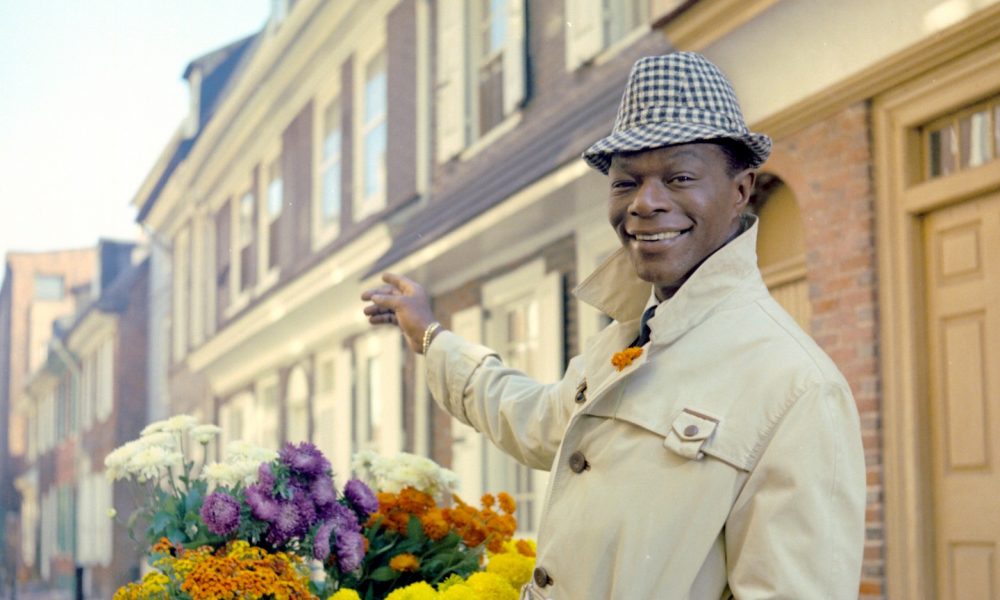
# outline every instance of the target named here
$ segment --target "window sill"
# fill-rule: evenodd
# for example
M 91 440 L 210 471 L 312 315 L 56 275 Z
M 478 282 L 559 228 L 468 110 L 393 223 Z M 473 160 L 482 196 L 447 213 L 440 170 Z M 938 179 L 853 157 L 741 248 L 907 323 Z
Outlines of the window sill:
M 586 66 L 594 67 L 598 67 L 609 62 L 624 49 L 633 44 L 651 31 L 649 24 L 644 24 L 605 48 L 589 60 L 580 65 L 577 70 Z
M 235 298 L 231 303 L 224 311 L 224 315 L 227 320 L 232 319 L 236 314 L 242 310 L 249 304 L 250 296 L 249 291 L 245 291 Z
M 315 252 L 327 245 L 339 236 L 340 232 L 339 224 L 334 224 L 324 228 L 314 229 L 312 239 L 312 250 Z
M 518 111 L 508 116 L 496 126 L 467 147 L 459 153 L 458 157 L 460 161 L 467 161 L 483 150 L 491 145 L 501 137 L 508 133 L 519 125 L 522 119 L 522 112 Z
M 270 270 L 267 273 L 256 286 L 254 289 L 254 296 L 260 296 L 276 284 L 279 278 L 279 269 L 275 267 Z

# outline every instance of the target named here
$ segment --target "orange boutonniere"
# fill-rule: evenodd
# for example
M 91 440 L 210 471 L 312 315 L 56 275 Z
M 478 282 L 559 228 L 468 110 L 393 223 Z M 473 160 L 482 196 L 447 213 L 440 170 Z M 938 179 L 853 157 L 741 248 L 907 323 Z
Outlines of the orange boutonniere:
M 618 372 L 623 370 L 627 367 L 644 352 L 641 347 L 628 347 L 621 351 L 615 353 L 612 357 L 611 362 Z

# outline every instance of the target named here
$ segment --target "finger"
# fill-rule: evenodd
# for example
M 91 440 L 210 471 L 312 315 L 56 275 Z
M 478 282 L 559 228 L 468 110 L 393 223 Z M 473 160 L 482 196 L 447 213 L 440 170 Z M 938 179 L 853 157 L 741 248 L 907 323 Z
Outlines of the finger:
M 398 289 L 391 285 L 380 285 L 380 286 L 370 289 L 364 291 L 361 296 L 361 299 L 366 301 L 371 299 L 371 296 L 376 294 L 389 295 L 397 293 Z
M 391 313 L 385 313 L 376 315 L 369 316 L 369 322 L 376 325 L 381 324 L 390 324 L 394 325 L 398 323 L 397 322 L 395 315 Z
M 373 294 L 369 299 L 369 301 L 381 308 L 394 311 L 402 305 L 403 300 L 401 296 L 386 294 Z
M 416 284 L 416 282 L 404 276 L 393 273 L 385 272 L 382 277 L 383 281 L 384 281 L 398 289 L 405 294 L 413 294 Z
M 394 311 L 391 309 L 379 306 L 374 304 L 370 304 L 363 308 L 363 313 L 366 315 L 371 316 L 383 314 L 394 314 Z

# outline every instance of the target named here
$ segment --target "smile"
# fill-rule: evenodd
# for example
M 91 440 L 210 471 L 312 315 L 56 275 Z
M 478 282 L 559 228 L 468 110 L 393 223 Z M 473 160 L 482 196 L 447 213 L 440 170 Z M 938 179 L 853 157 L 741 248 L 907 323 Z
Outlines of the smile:
M 636 233 L 632 234 L 635 239 L 639 241 L 657 241 L 673 239 L 681 235 L 685 231 L 665 231 L 667 232 L 651 233 Z

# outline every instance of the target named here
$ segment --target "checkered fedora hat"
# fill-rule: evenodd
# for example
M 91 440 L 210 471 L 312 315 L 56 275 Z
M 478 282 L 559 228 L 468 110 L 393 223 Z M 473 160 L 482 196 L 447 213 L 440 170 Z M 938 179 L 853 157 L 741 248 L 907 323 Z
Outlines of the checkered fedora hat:
M 718 67 L 699 54 L 691 52 L 676 52 L 671 54 L 641 58 L 633 67 L 620 103 L 612 133 L 594 144 L 584 152 L 583 157 L 589 165 L 607 175 L 614 153 L 646 150 L 665 146 L 719 138 L 729 138 L 743 142 L 755 156 L 752 167 L 756 168 L 765 162 L 770 153 L 772 142 L 768 136 L 750 132 L 745 122 L 732 85 Z

